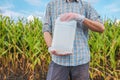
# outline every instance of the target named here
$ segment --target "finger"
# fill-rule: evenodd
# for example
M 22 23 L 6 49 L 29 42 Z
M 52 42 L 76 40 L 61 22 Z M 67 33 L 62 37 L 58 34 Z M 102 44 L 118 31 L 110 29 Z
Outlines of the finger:
M 65 18 L 65 22 L 66 21 L 74 20 L 75 16 L 73 13 L 69 13 Z
M 61 14 L 60 17 L 60 19 L 63 19 L 66 14 Z
M 64 56 L 71 55 L 71 53 L 66 53 L 62 54 L 57 54 L 60 56 Z
M 72 17 L 69 13 L 67 16 L 66 14 L 65 21 L 69 21 L 73 18 Z
M 66 53 L 60 54 L 55 51 L 57 50 L 52 50 L 51 53 L 52 54 L 59 56 L 65 56 L 73 54 L 71 53 Z
M 65 20 L 68 21 L 73 20 L 73 18 L 74 17 L 70 16 Z
M 72 55 L 72 53 L 65 53 L 65 55 Z
M 69 13 L 66 13 L 60 16 L 61 17 L 60 20 L 63 21 L 67 21 L 67 20 L 69 17 L 70 16 Z
M 54 50 L 51 51 L 52 55 L 53 54 L 57 52 Z
M 53 51 L 52 49 L 51 54 L 58 55 L 56 51 L 54 49 Z
M 62 16 L 61 16 L 60 20 L 63 21 L 67 20 L 66 19 L 66 16 L 64 15 Z

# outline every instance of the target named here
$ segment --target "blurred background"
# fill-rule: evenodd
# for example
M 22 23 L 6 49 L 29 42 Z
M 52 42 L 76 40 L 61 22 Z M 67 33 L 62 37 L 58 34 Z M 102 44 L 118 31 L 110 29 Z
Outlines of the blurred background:
M 47 70 L 48 72 L 48 66 L 51 60 L 50 53 L 49 55 L 48 50 L 45 42 L 43 38 L 42 27 L 43 26 L 42 22 L 45 11 L 46 6 L 49 1 L 50 0 L 0 0 L 0 80 L 46 80 Z M 118 0 L 85 0 L 88 1 L 96 9 L 103 19 L 104 21 L 105 30 L 102 34 L 94 32 L 89 31 L 89 40 L 88 42 L 90 47 L 91 57 L 89 73 L 90 73 L 90 80 L 120 80 L 120 9 L 119 4 L 120 6 L 120 1 Z
M 0 14 L 14 18 L 21 17 L 25 17 L 25 18 L 31 15 L 41 18 L 43 17 L 47 3 L 51 0 L 0 0 Z M 120 1 L 118 0 L 84 0 L 87 1 L 90 3 L 91 3 L 92 6 L 95 7 L 95 8 L 102 17 L 102 18 L 106 19 L 104 18 L 119 19 L 120 19 L 120 9 L 119 4 L 120 6 Z

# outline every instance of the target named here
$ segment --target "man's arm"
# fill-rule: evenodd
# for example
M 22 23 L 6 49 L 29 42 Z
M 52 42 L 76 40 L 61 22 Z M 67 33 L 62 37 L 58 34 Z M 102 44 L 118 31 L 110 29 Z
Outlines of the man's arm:
M 51 35 L 52 31 L 52 23 L 51 22 L 53 21 L 50 20 L 51 14 L 51 5 L 52 4 L 48 3 L 46 9 L 45 15 L 44 18 L 42 31 L 44 36 L 44 39 L 48 47 L 52 46 L 51 45 L 52 39 Z
M 75 20 L 83 24 L 91 30 L 94 31 L 99 32 L 103 32 L 105 29 L 103 24 L 98 21 L 94 21 L 84 17 L 83 15 L 80 15 L 76 13 L 66 13 L 62 15 L 61 16 L 61 21 L 66 21 Z
M 97 21 L 93 21 L 89 19 L 85 18 L 83 22 L 83 24 L 89 28 L 91 30 L 97 32 L 101 32 L 102 33 L 105 29 L 104 25 L 101 23 Z
M 50 33 L 48 32 L 44 32 L 44 38 L 46 43 L 48 47 L 51 47 L 52 39 L 52 37 Z

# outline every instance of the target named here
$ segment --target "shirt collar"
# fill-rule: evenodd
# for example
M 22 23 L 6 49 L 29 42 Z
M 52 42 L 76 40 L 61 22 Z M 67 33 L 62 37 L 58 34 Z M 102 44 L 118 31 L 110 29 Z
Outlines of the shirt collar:
M 66 0 L 66 2 L 75 2 L 73 1 L 78 2 L 79 2 L 79 0 Z

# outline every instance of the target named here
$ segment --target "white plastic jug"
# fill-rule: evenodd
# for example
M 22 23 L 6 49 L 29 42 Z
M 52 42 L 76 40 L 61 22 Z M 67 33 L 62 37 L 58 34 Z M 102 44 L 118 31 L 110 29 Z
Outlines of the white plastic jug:
M 75 20 L 67 21 L 62 22 L 59 17 L 58 17 L 55 22 L 55 27 L 53 36 L 52 45 L 51 47 L 56 50 L 58 54 L 63 54 L 67 53 L 72 54 L 73 52 L 73 47 L 75 35 L 76 27 L 76 21 Z

